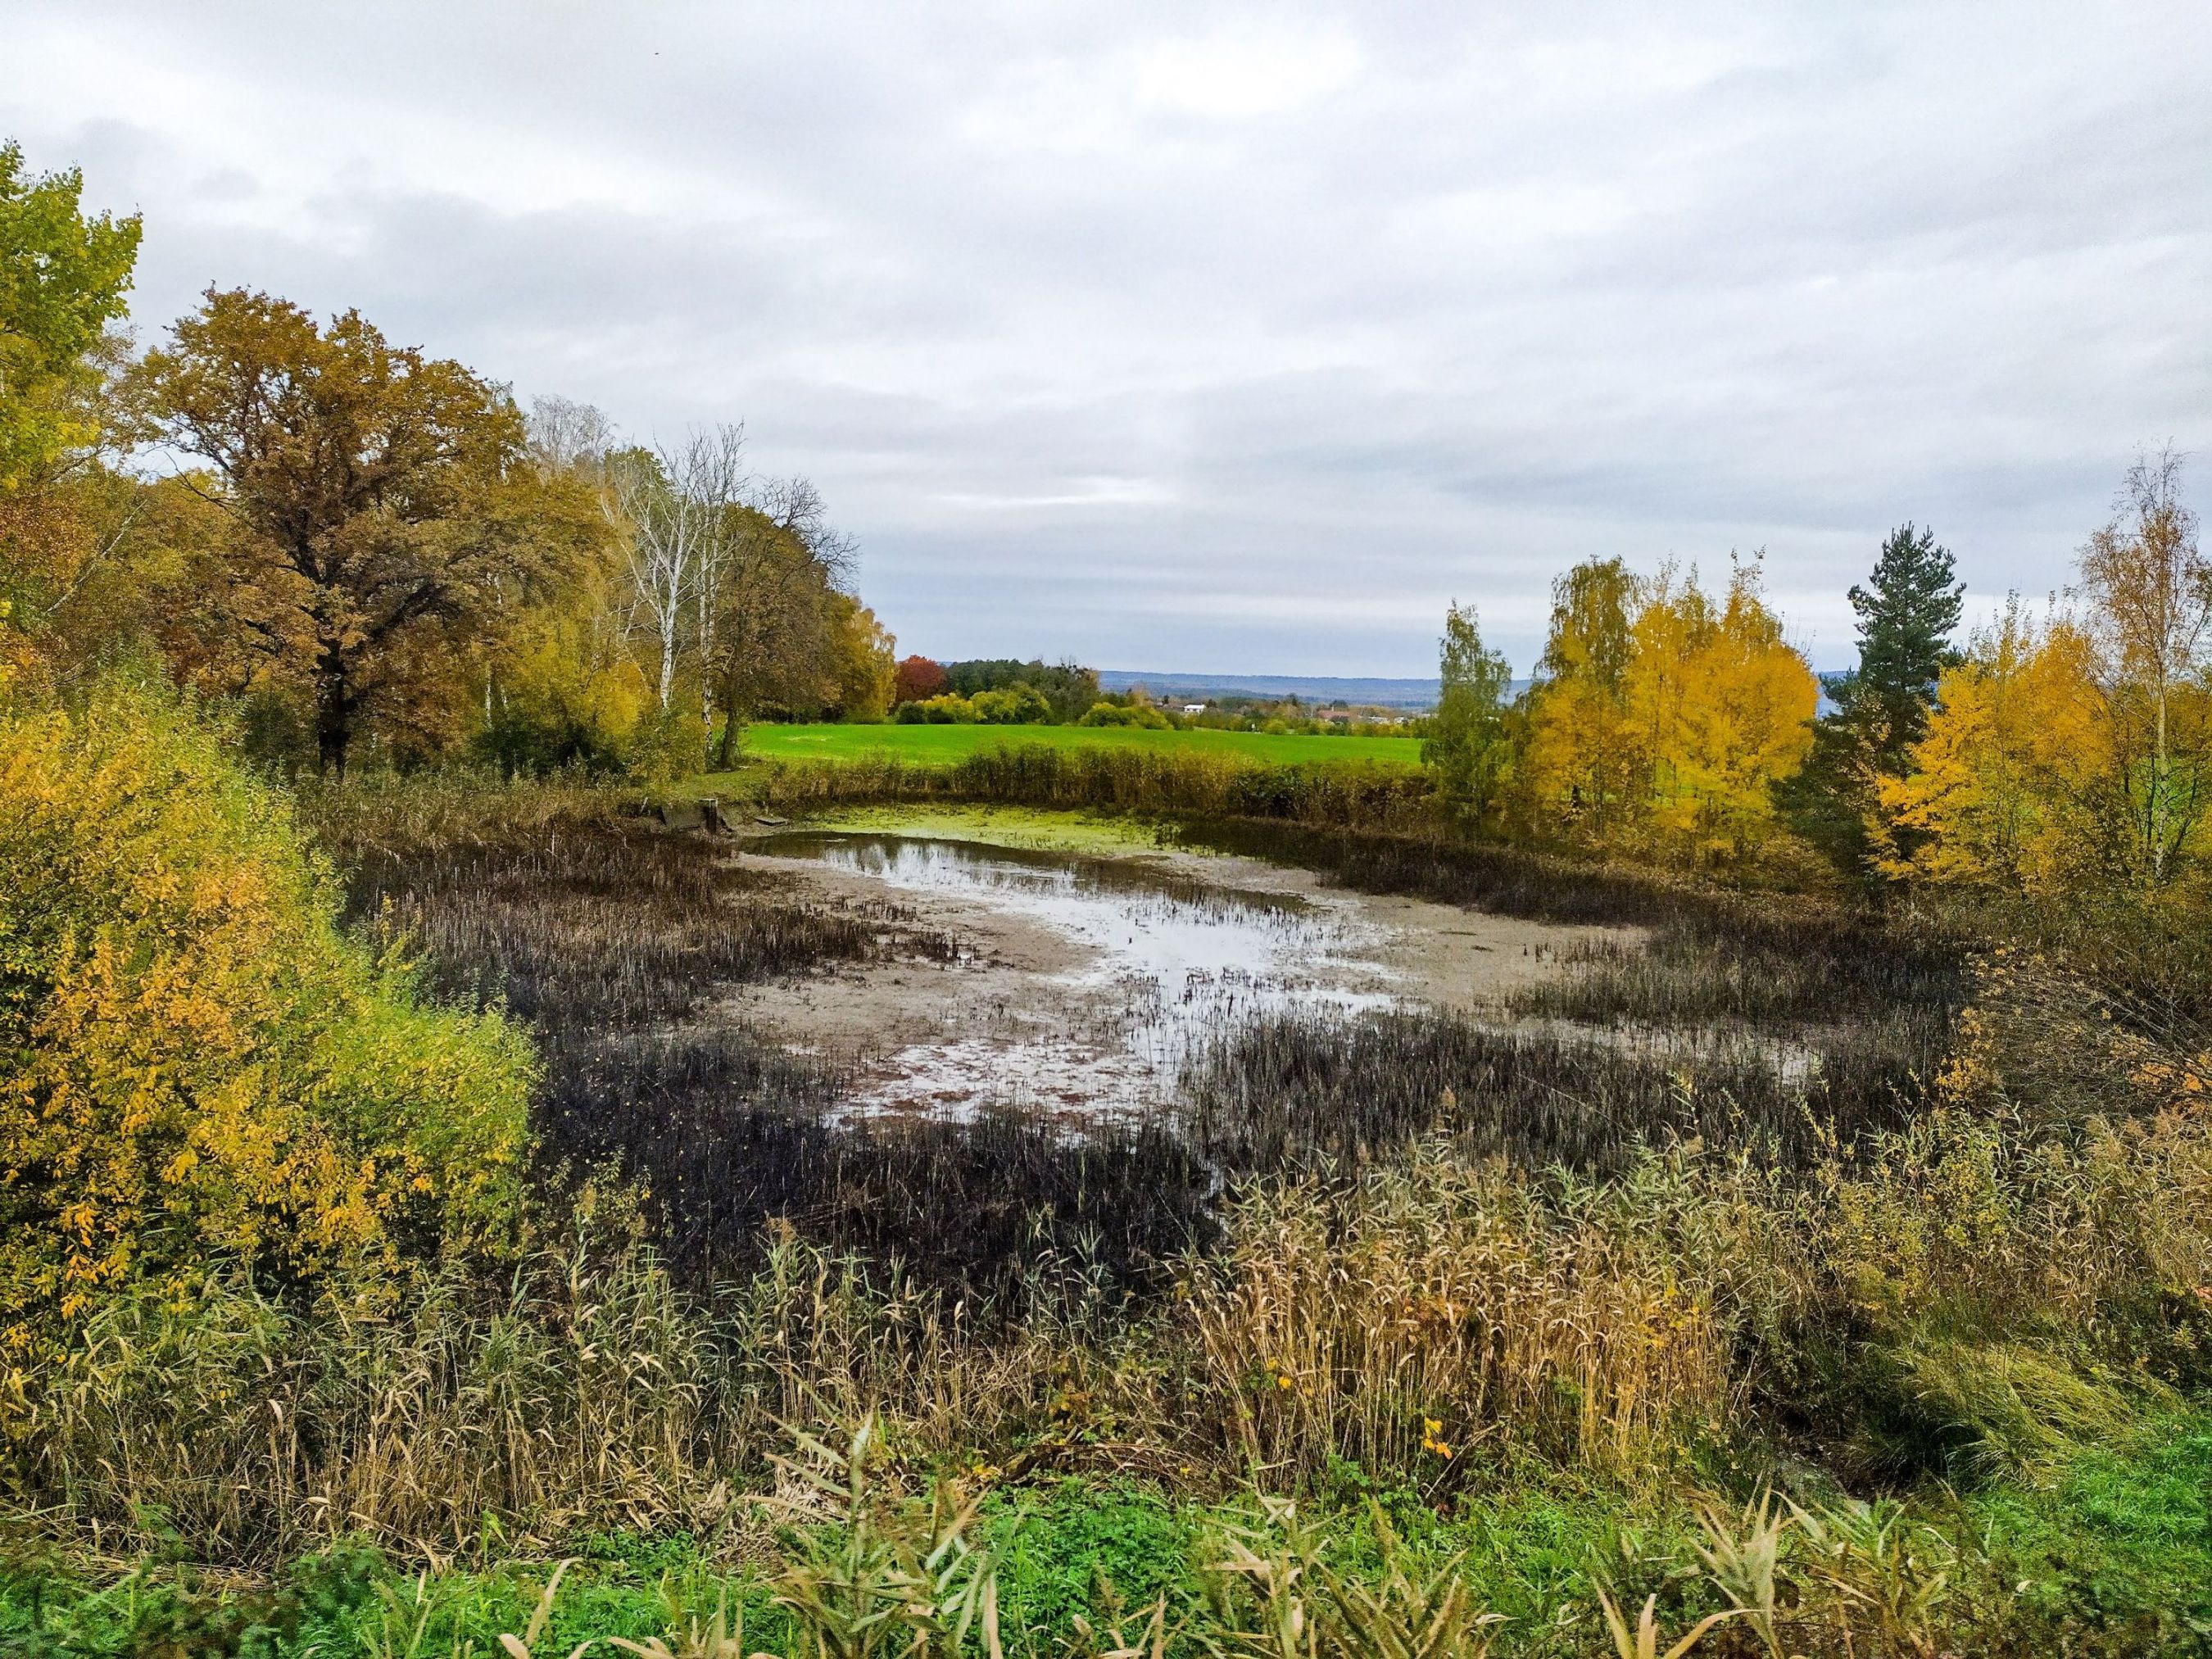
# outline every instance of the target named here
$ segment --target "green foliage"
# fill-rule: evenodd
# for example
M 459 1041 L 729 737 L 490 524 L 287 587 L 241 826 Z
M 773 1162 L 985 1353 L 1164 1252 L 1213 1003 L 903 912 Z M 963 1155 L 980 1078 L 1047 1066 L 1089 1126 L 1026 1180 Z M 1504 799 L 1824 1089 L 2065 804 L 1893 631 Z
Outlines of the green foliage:
M 1935 542 L 1932 532 L 1907 524 L 1892 532 L 1883 544 L 1867 586 L 1853 586 L 1848 598 L 1858 618 L 1859 659 L 1856 674 L 1845 688 L 1845 718 L 1856 719 L 1868 728 L 1874 763 L 1887 774 L 1903 771 L 1909 749 L 1924 736 L 1937 683 L 1943 671 L 1956 659 L 1950 641 L 1962 617 L 1964 584 L 1955 580 L 1952 554 Z
M 100 430 L 88 398 L 100 380 L 94 356 L 110 325 L 124 317 L 142 231 L 139 217 L 88 216 L 81 210 L 82 174 L 74 169 L 36 178 L 27 173 L 20 145 L 0 143 L 0 495 L 45 477 L 68 453 L 89 447 Z
M 1441 695 L 1421 750 L 1423 763 L 1437 772 L 1439 793 L 1450 809 L 1465 818 L 1478 819 L 1490 812 L 1511 755 L 1506 698 L 1511 670 L 1504 656 L 1483 647 L 1475 609 L 1454 604 L 1448 611 L 1440 650 Z
M 1072 723 L 1097 700 L 1099 690 L 1097 672 L 1068 661 L 1049 665 L 1036 659 L 1024 663 L 1012 659 L 974 659 L 942 665 L 946 690 L 969 696 L 985 691 L 1024 687 L 1037 692 L 1047 702 L 1050 720 Z
M 1122 727 L 1152 730 L 1170 730 L 1173 723 L 1164 712 L 1148 704 L 1133 702 L 1121 703 L 1103 701 L 1094 703 L 1077 723 L 1085 727 Z
M 922 700 L 902 702 L 896 709 L 894 718 L 900 725 L 966 725 L 976 723 L 975 704 L 969 698 L 955 692 L 945 692 Z
M 1047 1650 L 1074 1637 L 1079 1619 L 1098 1624 L 1165 1597 L 1180 1617 L 1194 1611 L 1200 1601 L 1194 1570 L 1200 1528 L 1194 1515 L 1155 1492 L 1133 1485 L 1097 1487 L 1068 1480 L 1038 1492 L 1014 1494 L 987 1509 L 982 1534 L 1000 1579 L 1000 1616 L 1007 1638 L 1018 1647 Z
M 1026 725 L 1043 722 L 1051 717 L 1052 708 L 1042 692 L 1024 684 L 975 693 L 971 701 L 975 720 L 982 725 Z

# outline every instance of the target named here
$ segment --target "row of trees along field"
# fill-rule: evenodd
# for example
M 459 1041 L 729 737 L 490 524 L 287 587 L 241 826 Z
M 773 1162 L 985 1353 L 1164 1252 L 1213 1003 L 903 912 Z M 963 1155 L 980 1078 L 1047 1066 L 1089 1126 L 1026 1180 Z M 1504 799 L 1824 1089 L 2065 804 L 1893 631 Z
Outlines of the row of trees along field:
M 258 292 L 213 289 L 152 349 L 135 355 L 121 329 L 140 236 L 139 221 L 82 214 L 77 173 L 33 178 L 15 147 L 0 149 L 0 645 L 12 670 L 64 687 L 124 659 L 155 659 L 171 678 L 238 703 L 252 746 L 264 758 L 341 774 L 366 757 L 404 764 L 469 756 L 519 771 L 561 766 L 690 771 L 713 756 L 727 764 L 744 720 L 770 710 L 883 717 L 891 693 L 893 641 L 853 592 L 854 552 L 808 481 L 753 476 L 738 426 L 719 425 L 662 447 L 626 442 L 598 410 L 552 398 L 524 414 L 507 389 L 454 362 L 396 344 L 356 312 L 320 324 L 299 307 Z M 161 476 L 131 464 L 149 455 L 180 464 Z
M 1966 591 L 1931 532 L 1908 524 L 1888 536 L 1868 581 L 1849 592 L 1858 621 L 1858 662 L 1821 686 L 1763 599 L 1757 561 L 1735 562 L 1719 595 L 1673 568 L 1641 578 L 1617 558 L 1584 562 L 1556 581 L 1548 637 L 1531 687 L 1513 697 L 1509 664 L 1483 644 L 1473 607 L 1451 609 L 1441 648 L 1443 696 L 1424 751 L 1450 810 L 1480 832 L 1738 870 L 1824 860 L 1850 881 L 1907 881 L 2049 896 L 2118 891 L 2194 894 L 2205 872 L 2212 764 L 2212 578 L 2181 491 L 2181 460 L 2169 451 L 2143 456 L 2125 475 L 2113 517 L 2081 550 L 2075 584 L 2037 611 L 2012 595 L 1998 619 L 1956 647 Z

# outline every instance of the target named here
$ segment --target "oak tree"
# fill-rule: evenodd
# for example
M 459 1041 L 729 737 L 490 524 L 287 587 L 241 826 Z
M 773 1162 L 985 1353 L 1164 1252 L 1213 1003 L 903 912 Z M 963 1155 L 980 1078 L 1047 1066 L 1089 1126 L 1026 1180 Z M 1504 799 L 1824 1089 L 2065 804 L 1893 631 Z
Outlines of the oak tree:
M 152 435 L 208 464 L 210 494 L 231 522 L 211 603 L 218 621 L 255 652 L 283 665 L 309 689 L 319 766 L 342 775 L 362 721 L 404 684 L 417 635 L 439 629 L 464 632 L 489 616 L 500 588 L 538 575 L 563 538 L 542 534 L 546 479 L 527 463 L 523 418 L 507 392 L 456 363 L 394 344 L 354 310 L 321 326 L 301 307 L 260 293 L 213 290 L 134 371 L 132 393 Z

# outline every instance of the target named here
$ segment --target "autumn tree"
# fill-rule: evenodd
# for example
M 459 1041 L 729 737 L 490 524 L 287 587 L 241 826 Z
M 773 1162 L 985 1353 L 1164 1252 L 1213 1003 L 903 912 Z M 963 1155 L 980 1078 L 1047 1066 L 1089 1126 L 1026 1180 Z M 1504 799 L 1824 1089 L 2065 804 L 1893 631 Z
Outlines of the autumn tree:
M 743 725 L 770 703 L 823 702 L 834 695 L 840 604 L 854 562 L 853 544 L 830 526 L 820 493 L 807 480 L 793 478 L 758 485 L 749 505 L 732 513 L 729 549 L 713 596 L 716 623 L 707 669 L 724 714 L 717 764 L 733 766 Z
M 1504 657 L 1483 647 L 1475 607 L 1449 606 L 1439 647 L 1440 696 L 1421 750 L 1422 762 L 1436 772 L 1439 794 L 1452 811 L 1463 817 L 1478 818 L 1488 813 L 1497 802 L 1510 754 L 1508 722 L 1510 666 Z
M 134 591 L 111 580 L 125 567 L 142 516 L 132 483 L 102 464 L 100 453 L 108 441 L 105 388 L 125 344 L 115 327 L 124 317 L 140 238 L 140 221 L 82 211 L 81 174 L 75 169 L 37 178 L 26 172 L 20 147 L 0 144 L 0 674 L 78 642 L 89 649 L 136 624 L 141 615 Z
M 1585 560 L 1554 581 L 1549 632 L 1528 700 L 1529 727 L 1516 790 L 1539 832 L 1602 842 L 1624 831 L 1648 799 L 1648 757 L 1625 704 L 1629 668 L 1634 648 L 1632 626 L 1643 586 L 1620 558 Z
M 896 641 L 871 610 L 848 593 L 839 592 L 830 594 L 831 634 L 831 668 L 835 702 L 841 717 L 848 722 L 870 723 L 883 720 L 890 709 L 896 674 Z
M 2203 819 L 2212 752 L 2212 705 L 2208 705 L 2208 650 L 2212 648 L 2212 569 L 2197 548 L 2196 516 L 2181 500 L 2181 458 L 2171 449 L 2141 457 L 2126 476 L 2115 518 L 2091 538 L 2080 556 L 2081 590 L 2087 608 L 2087 629 L 2096 650 L 2096 680 L 2112 730 L 2119 785 L 2129 823 L 2131 859 L 2147 883 L 2166 881 Z
M 948 689 L 951 678 L 944 666 L 931 658 L 912 653 L 897 663 L 893 690 L 893 703 L 923 701 L 939 695 Z
M 2037 627 L 2014 605 L 1941 681 L 1925 736 L 1911 748 L 1909 774 L 1879 782 L 1881 802 L 1894 829 L 1879 851 L 1884 872 L 1945 883 L 1994 886 L 2077 903 L 2086 892 L 2160 899 L 2210 854 L 2205 810 L 2212 733 L 2212 574 L 2197 548 L 2196 520 L 2181 499 L 2179 459 L 2169 452 L 2143 458 L 2127 475 L 2116 517 L 2090 538 L 2080 555 L 2080 583 L 2067 603 Z
M 177 323 L 170 341 L 138 366 L 133 389 L 151 433 L 212 468 L 210 495 L 231 521 L 214 604 L 218 621 L 307 686 L 319 767 L 343 775 L 362 721 L 402 686 L 422 635 L 438 629 L 462 635 L 488 615 L 498 588 L 542 576 L 563 537 L 544 535 L 544 522 L 566 517 L 574 534 L 579 501 L 548 501 L 545 483 L 526 462 L 523 417 L 506 393 L 455 363 L 393 344 L 355 311 L 338 315 L 324 329 L 300 307 L 259 293 L 210 290 L 200 310 Z
M 495 584 L 496 624 L 475 641 L 479 678 L 472 688 L 482 714 L 470 741 L 477 752 L 511 774 L 565 768 L 612 770 L 624 760 L 630 740 L 651 702 L 651 686 L 632 648 L 633 598 L 628 587 L 627 549 L 611 526 L 580 550 L 556 583 Z M 548 483 L 603 500 L 608 454 L 616 445 L 612 424 L 599 410 L 564 398 L 534 398 L 526 429 L 531 461 Z
M 2014 596 L 1996 623 L 1975 635 L 1966 654 L 1942 674 L 1926 732 L 1911 750 L 1903 775 L 1876 775 L 1874 783 L 1880 811 L 1869 843 L 1875 869 L 1887 878 L 2051 894 L 2100 883 L 2110 859 L 2096 803 L 2112 774 L 2110 734 L 2095 691 L 2092 649 L 2085 632 L 2063 617 L 2037 624 Z
M 1671 568 L 1647 586 L 1632 632 L 1632 646 L 1622 697 L 1648 769 L 1651 798 L 1645 810 L 1653 833 L 1673 851 L 1696 858 L 1742 860 L 1766 839 L 1772 822 L 1771 785 L 1797 769 L 1812 739 L 1808 725 L 1818 702 L 1818 684 L 1763 599 L 1759 560 L 1735 562 L 1726 598 L 1717 605 L 1692 576 L 1680 579 Z

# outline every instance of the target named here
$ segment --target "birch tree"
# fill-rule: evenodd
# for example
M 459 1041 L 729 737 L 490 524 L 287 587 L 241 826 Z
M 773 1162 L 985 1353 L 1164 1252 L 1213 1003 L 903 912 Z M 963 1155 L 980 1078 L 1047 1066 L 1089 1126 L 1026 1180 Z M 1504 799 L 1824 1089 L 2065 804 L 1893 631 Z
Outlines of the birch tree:
M 2140 459 L 2125 477 L 2115 520 L 2094 535 L 2080 556 L 2083 596 L 2089 603 L 2088 630 L 2098 648 L 2099 681 L 2121 739 L 2122 789 L 2130 807 L 2137 854 L 2148 881 L 2160 884 L 2204 813 L 2208 739 L 2207 653 L 2212 643 L 2212 569 L 2197 549 L 2196 518 L 2180 499 L 2181 457 L 2170 448 Z
M 609 458 L 607 484 L 610 505 L 625 528 L 627 567 L 638 626 L 652 641 L 656 659 L 653 672 L 659 708 L 665 714 L 673 705 L 680 665 L 690 655 L 704 663 L 712 659 L 715 618 L 712 598 L 721 583 L 733 532 L 730 511 L 743 500 L 743 426 L 725 424 L 695 433 L 676 447 L 625 450 Z

